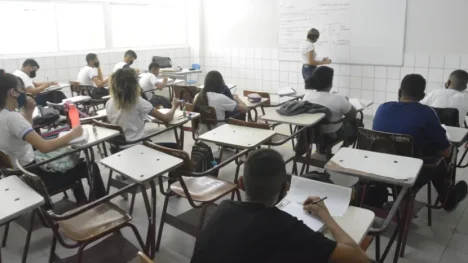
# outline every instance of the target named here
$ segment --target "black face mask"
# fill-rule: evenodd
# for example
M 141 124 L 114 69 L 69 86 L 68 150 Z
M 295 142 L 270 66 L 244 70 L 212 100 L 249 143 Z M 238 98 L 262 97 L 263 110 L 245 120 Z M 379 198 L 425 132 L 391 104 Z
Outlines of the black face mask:
M 29 75 L 31 79 L 32 78 L 35 78 L 36 76 L 36 71 L 31 71 Z
M 134 61 L 133 60 L 131 61 L 128 63 L 127 63 L 129 66 L 133 64 Z
M 96 68 L 99 68 L 100 63 L 99 62 L 95 62 L 94 65 Z

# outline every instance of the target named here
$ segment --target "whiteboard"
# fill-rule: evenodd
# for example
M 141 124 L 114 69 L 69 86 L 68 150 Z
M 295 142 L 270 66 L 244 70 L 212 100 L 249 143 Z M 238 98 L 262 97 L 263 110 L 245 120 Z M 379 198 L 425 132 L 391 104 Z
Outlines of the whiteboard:
M 403 62 L 406 19 L 406 0 L 278 0 L 279 14 L 279 59 L 285 61 L 301 61 L 300 46 L 306 39 L 307 33 L 312 27 L 320 30 L 320 37 L 315 46 L 318 58 L 329 57 L 335 63 L 382 65 L 390 65 L 401 66 Z

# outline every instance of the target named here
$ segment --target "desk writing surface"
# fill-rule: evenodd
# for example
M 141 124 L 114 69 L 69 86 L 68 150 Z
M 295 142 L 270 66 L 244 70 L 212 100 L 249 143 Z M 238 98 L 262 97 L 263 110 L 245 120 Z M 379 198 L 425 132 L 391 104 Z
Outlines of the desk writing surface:
M 311 126 L 317 123 L 322 120 L 325 116 L 325 114 L 323 113 L 317 113 L 313 114 L 305 113 L 297 115 L 291 116 L 286 116 L 278 114 L 275 109 L 275 111 L 268 112 L 268 113 L 261 117 L 262 120 L 274 122 L 294 125 L 303 126 Z
M 237 87 L 237 85 L 235 84 L 226 84 L 227 87 L 231 90 Z M 199 88 L 202 89 L 204 88 L 204 85 L 200 85 Z
M 0 180 L 0 199 L 2 204 L 0 211 L 0 225 L 13 219 L 24 213 L 36 208 L 45 203 L 44 198 L 36 192 L 25 183 L 17 176 L 10 176 Z
M 369 230 L 372 225 L 375 218 L 375 214 L 371 211 L 366 209 L 357 207 L 349 206 L 347 210 L 343 216 L 335 216 L 333 217 L 340 227 L 358 244 L 360 244 L 366 236 Z M 334 239 L 329 230 L 325 229 L 323 233 L 327 238 Z
M 447 132 L 449 140 L 454 144 L 458 146 L 459 146 L 465 142 L 468 134 L 468 129 L 464 128 L 448 126 L 443 126 Z
M 139 183 L 154 179 L 155 177 L 163 174 L 183 164 L 183 160 L 139 144 L 101 160 L 101 163 L 108 168 L 128 177 L 134 181 Z
M 82 148 L 82 149 L 90 147 L 118 136 L 120 135 L 119 131 L 105 128 L 96 126 L 96 133 L 95 135 L 93 131 L 93 127 L 94 126 L 86 124 L 88 125 L 83 125 L 82 127 L 87 130 L 88 136 L 87 142 L 80 144 L 71 146 L 74 148 Z
M 177 126 L 182 125 L 192 120 L 200 117 L 200 114 L 195 112 L 187 112 L 187 114 L 191 117 L 189 118 L 188 116 L 186 117 L 183 116 L 183 111 L 179 110 L 176 110 L 174 114 L 173 120 L 168 124 L 171 126 Z M 159 123 L 163 123 L 157 119 L 153 117 L 148 115 L 147 118 L 152 122 Z M 164 108 L 164 109 L 157 110 L 163 114 L 169 113 L 170 109 L 168 109 Z
M 255 108 L 260 106 L 264 103 L 270 99 L 266 98 L 261 98 L 261 101 L 259 102 L 253 103 L 255 102 L 250 102 L 248 99 L 248 97 L 240 96 L 238 97 L 245 103 L 248 108 Z
M 348 148 L 341 148 L 324 167 L 327 171 L 340 173 L 355 176 L 374 179 L 379 179 L 383 181 L 388 181 L 396 184 L 407 185 L 412 186 L 418 176 L 424 162 L 420 159 L 368 151 Z
M 275 132 L 271 130 L 267 130 L 248 127 L 228 124 L 225 124 L 205 133 L 199 137 L 202 141 L 206 141 L 226 146 L 237 148 L 247 149 L 254 148 L 260 145 L 274 136 Z

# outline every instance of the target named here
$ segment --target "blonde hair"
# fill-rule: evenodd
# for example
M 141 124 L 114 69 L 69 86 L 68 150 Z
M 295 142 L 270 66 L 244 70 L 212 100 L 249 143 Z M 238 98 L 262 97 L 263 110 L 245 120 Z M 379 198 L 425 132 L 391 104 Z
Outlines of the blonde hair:
M 125 110 L 130 109 L 135 105 L 138 99 L 141 94 L 141 89 L 139 85 L 138 77 L 136 73 L 133 69 L 129 68 L 124 68 L 118 70 L 110 76 L 109 81 L 109 90 L 117 108 Z

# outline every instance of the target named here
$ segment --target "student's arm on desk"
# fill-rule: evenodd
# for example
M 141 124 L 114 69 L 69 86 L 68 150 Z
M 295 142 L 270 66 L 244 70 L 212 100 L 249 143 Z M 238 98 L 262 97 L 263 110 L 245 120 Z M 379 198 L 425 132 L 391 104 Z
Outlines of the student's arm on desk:
M 172 107 L 170 111 L 165 114 L 162 113 L 155 108 L 154 107 L 150 113 L 151 116 L 161 121 L 166 125 L 170 123 L 173 119 L 176 110 L 180 105 L 180 103 L 178 98 L 174 97 L 172 103 Z
M 108 84 L 108 79 L 104 80 L 100 80 L 99 75 L 97 76 L 92 79 L 94 83 L 97 86 L 95 87 L 101 88 Z M 102 76 L 101 77 L 102 79 Z
M 360 247 L 336 222 L 330 214 L 328 210 L 323 201 L 316 204 L 312 203 L 321 199 L 318 197 L 309 197 L 304 203 L 304 209 L 316 215 L 326 224 L 327 228 L 331 233 L 337 243 L 336 247 L 332 253 L 330 258 L 332 262 L 339 263 L 366 263 L 370 262 L 370 261 L 365 253 Z
M 83 132 L 83 128 L 80 126 L 73 128 L 69 133 L 61 137 L 55 139 L 47 140 L 44 139 L 38 134 L 34 131 L 29 132 L 24 138 L 24 140 L 31 144 L 36 149 L 43 153 L 47 153 L 68 145 L 70 141 L 81 136 Z
M 34 83 L 35 87 L 28 87 L 26 88 L 26 92 L 35 96 L 39 94 L 46 89 L 53 85 L 55 85 L 58 83 L 51 82 L 47 82 L 45 83 Z
M 246 104 L 236 95 L 233 95 L 234 99 L 237 103 L 237 110 L 242 113 L 247 113 L 249 109 L 248 108 Z

